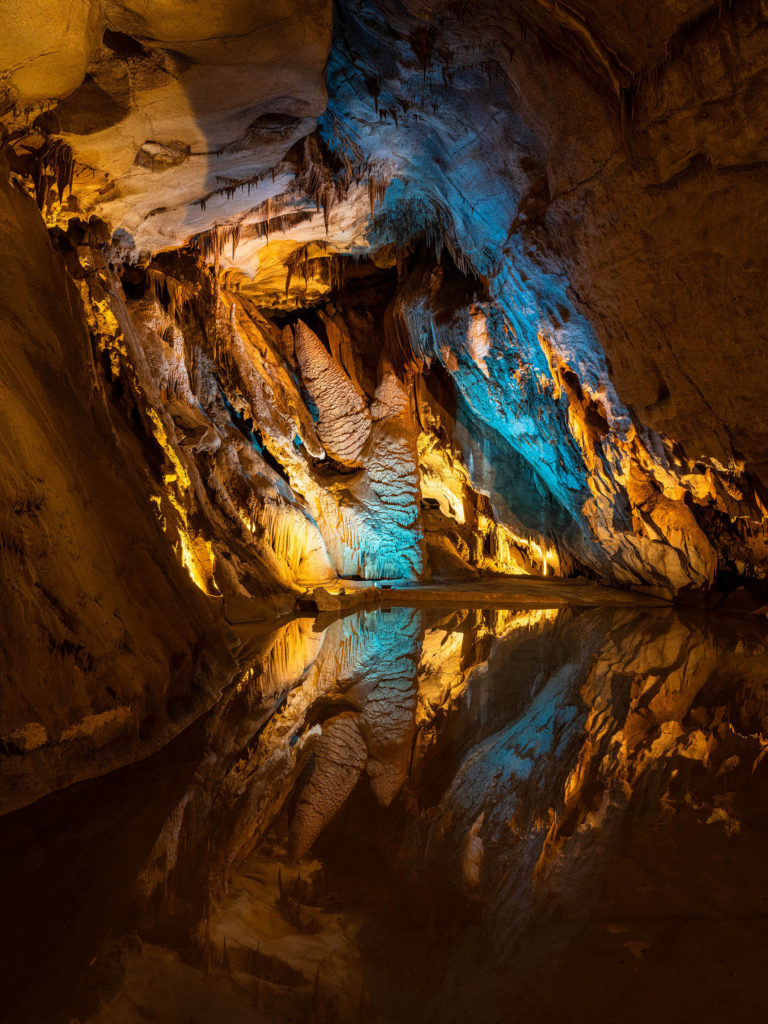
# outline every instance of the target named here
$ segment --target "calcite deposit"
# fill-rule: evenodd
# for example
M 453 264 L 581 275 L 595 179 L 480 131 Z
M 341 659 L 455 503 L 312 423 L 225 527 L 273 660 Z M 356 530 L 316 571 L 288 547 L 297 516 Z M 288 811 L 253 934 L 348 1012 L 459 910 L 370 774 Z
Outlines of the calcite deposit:
M 629 10 L 613 22 L 604 12 L 525 2 L 518 10 L 390 3 L 356 7 L 276 3 L 260 9 L 205 2 L 182 15 L 176 2 L 148 5 L 89 1 L 61 26 L 42 3 L 9 10 L 3 46 L 4 134 L 13 187 L 32 194 L 80 286 L 84 318 L 109 354 L 111 385 L 144 392 L 143 418 L 164 453 L 177 493 L 145 496 L 185 524 L 178 549 L 192 575 L 220 593 L 305 583 L 329 574 L 416 578 L 428 571 L 575 572 L 668 590 L 711 588 L 719 571 L 761 576 L 764 568 L 765 450 L 761 395 L 760 226 L 766 204 L 758 122 L 765 22 L 753 6 L 652 8 L 639 28 Z M 212 496 L 225 503 L 230 533 L 237 522 L 255 537 L 228 538 L 226 558 L 206 507 Z M 192 472 L 189 497 L 173 463 L 192 456 L 217 465 Z

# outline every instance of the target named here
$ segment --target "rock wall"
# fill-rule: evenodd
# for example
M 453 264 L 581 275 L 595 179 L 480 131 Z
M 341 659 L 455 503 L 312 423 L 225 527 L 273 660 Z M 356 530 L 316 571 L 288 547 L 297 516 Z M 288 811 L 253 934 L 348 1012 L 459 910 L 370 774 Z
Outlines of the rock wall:
M 762 264 L 760 233 L 766 193 L 757 132 L 764 76 L 765 20 L 759 7 L 656 4 L 640 25 L 629 9 L 613 20 L 597 2 L 585 8 L 527 2 L 511 12 L 502 4 L 480 11 L 445 3 L 337 4 L 332 26 L 329 5 L 276 3 L 257 13 L 205 2 L 181 23 L 174 7 L 92 1 L 81 5 L 57 45 L 41 56 L 35 42 L 44 6 L 12 15 L 4 79 L 7 150 L 16 181 L 34 194 L 48 224 L 64 230 L 94 214 L 109 226 L 99 248 L 110 267 L 128 269 L 124 304 L 116 281 L 87 287 L 86 307 L 109 306 L 127 350 L 109 358 L 146 393 L 155 440 L 187 468 L 165 497 L 154 494 L 203 586 L 238 595 L 295 587 L 332 574 L 415 578 L 426 570 L 572 571 L 574 566 L 627 585 L 653 585 L 669 593 L 712 585 L 718 570 L 763 577 L 766 569 L 760 306 L 753 285 Z M 172 400 L 151 381 L 170 373 Z M 348 298 L 367 276 L 366 303 Z M 342 253 L 368 264 L 352 273 Z
M 2 464 L 0 548 L 3 580 L 1 652 L 3 695 L 0 723 L 3 810 L 25 803 L 51 789 L 104 771 L 154 750 L 216 698 L 235 670 L 221 618 L 179 567 L 154 515 L 147 494 L 147 468 L 133 437 L 119 421 L 105 391 L 85 327 L 79 295 L 52 247 L 33 201 L 1 180 L 0 254 L 3 266 L 3 303 L 0 311 L 2 400 L 0 458 Z
M 3 113 L 27 139 L 46 139 L 51 132 L 71 146 L 76 156 L 75 195 L 65 203 L 63 193 L 57 200 L 67 214 L 97 212 L 117 230 L 120 246 L 131 252 L 152 252 L 166 246 L 183 244 L 192 233 L 209 229 L 221 219 L 225 206 L 232 212 L 230 182 L 248 179 L 250 185 L 234 205 L 244 212 L 257 198 L 267 199 L 285 187 L 285 177 L 275 184 L 270 172 L 293 144 L 311 131 L 326 105 L 324 67 L 330 45 L 331 5 L 327 0 L 271 0 L 255 8 L 248 1 L 228 4 L 206 0 L 188 12 L 172 0 L 149 3 L 144 0 L 78 0 L 70 12 L 45 1 L 4 10 L 6 30 L 0 49 L 0 68 L 4 94 Z
M 530 334 L 530 321 L 504 297 L 502 271 L 494 286 L 497 298 L 467 294 L 480 286 L 447 256 L 438 261 L 418 245 L 399 256 L 397 277 L 372 265 L 326 256 L 319 299 L 307 309 L 296 295 L 287 310 L 257 305 L 251 295 L 208 271 L 203 253 L 169 254 L 111 280 L 116 318 L 130 321 L 123 334 L 134 339 L 114 373 L 140 380 L 157 422 L 164 421 L 172 455 L 198 483 L 191 489 L 172 480 L 172 507 L 185 506 L 182 536 L 192 530 L 199 551 L 208 551 L 206 574 L 220 593 L 269 596 L 276 588 L 300 590 L 338 576 L 415 579 L 426 573 L 459 574 L 484 570 L 506 573 L 563 574 L 585 570 L 617 583 L 655 586 L 667 594 L 712 586 L 718 570 L 761 572 L 762 526 L 739 528 L 746 521 L 761 522 L 763 505 L 751 478 L 690 460 L 680 446 L 639 423 L 604 382 L 607 372 L 601 353 L 568 348 L 568 334 Z M 184 375 L 182 403 L 167 383 L 171 338 L 176 347 L 173 365 Z M 380 306 L 379 322 L 364 319 L 370 301 Z M 384 294 L 374 301 L 372 279 Z M 134 297 L 123 303 L 121 287 Z

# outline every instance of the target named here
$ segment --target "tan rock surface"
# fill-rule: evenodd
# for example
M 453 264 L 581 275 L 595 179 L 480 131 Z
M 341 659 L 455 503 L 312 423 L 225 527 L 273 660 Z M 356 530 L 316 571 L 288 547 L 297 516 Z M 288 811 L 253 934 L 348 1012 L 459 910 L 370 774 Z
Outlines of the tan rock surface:
M 212 603 L 197 590 L 174 559 L 146 497 L 141 472 L 132 461 L 97 374 L 75 291 L 51 247 L 33 203 L 20 192 L 1 183 L 3 208 L 0 242 L 6 292 L 0 316 L 3 397 L 1 417 L 3 602 L 0 644 L 3 684 L 0 736 L 12 755 L 2 757 L 2 809 L 26 803 L 49 790 L 105 771 L 156 748 L 216 698 L 234 671 L 226 632 Z

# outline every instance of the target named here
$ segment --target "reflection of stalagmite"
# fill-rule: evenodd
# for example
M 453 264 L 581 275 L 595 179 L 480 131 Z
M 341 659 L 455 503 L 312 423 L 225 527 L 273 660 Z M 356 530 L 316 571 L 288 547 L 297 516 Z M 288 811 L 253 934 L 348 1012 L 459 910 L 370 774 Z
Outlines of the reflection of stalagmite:
M 765 639 L 713 634 L 696 620 L 664 610 L 649 612 L 596 610 L 581 614 L 563 613 L 540 633 L 508 632 L 482 670 L 468 682 L 468 693 L 477 695 L 494 664 L 507 676 L 512 666 L 520 702 L 504 726 L 465 753 L 431 820 L 427 833 L 433 856 L 449 855 L 456 867 L 457 881 L 492 896 L 493 927 L 510 951 L 524 949 L 529 927 L 553 901 L 563 908 L 563 938 L 581 920 L 621 834 L 621 844 L 649 827 L 659 828 L 679 819 L 683 827 L 722 828 L 732 837 L 742 826 L 731 796 L 741 779 L 752 777 L 766 744 L 743 726 L 743 693 L 734 694 L 726 679 L 751 677 L 764 679 Z M 424 670 L 436 662 L 433 656 L 423 661 Z
M 292 619 L 281 626 L 270 636 L 268 641 L 259 640 L 256 647 L 265 646 L 257 661 L 243 672 L 238 681 L 239 686 L 255 685 L 260 695 L 266 698 L 288 690 L 296 684 L 317 656 L 322 642 L 322 634 L 314 632 L 311 619 Z M 246 644 L 240 655 L 248 656 L 248 648 Z
M 310 779 L 301 793 L 290 829 L 291 851 L 294 859 L 299 859 L 308 851 L 317 837 L 342 806 L 354 788 L 367 759 L 367 750 L 353 715 L 345 713 L 335 718 L 325 725 L 315 748 L 315 767 Z
M 421 615 L 409 609 L 394 609 L 389 613 L 380 613 L 374 617 L 370 627 L 384 642 L 379 644 L 378 657 L 363 681 L 368 694 L 360 722 L 370 755 L 367 769 L 372 789 L 381 805 L 388 805 L 396 796 L 407 777 L 415 726 L 415 715 L 417 700 L 416 678 L 418 651 L 421 641 Z
M 462 868 L 465 884 L 470 887 L 477 887 L 480 883 L 482 866 L 484 854 L 484 844 L 481 831 L 485 816 L 485 812 L 481 812 L 473 824 L 467 836 L 464 846 L 462 861 Z

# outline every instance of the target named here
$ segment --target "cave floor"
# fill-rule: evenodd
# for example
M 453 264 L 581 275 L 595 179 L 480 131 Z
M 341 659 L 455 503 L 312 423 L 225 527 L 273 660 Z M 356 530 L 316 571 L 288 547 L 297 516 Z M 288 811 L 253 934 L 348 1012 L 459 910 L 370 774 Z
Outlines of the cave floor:
M 149 759 L 59 792 L 0 819 L 0 883 L 5 943 L 0 963 L 1 1019 L 12 1024 L 299 1024 L 456 1024 L 547 1023 L 750 1022 L 764 1019 L 761 981 L 768 966 L 768 741 L 768 640 L 764 624 L 687 610 L 613 591 L 597 606 L 480 607 L 431 605 L 362 608 L 346 615 L 290 618 L 242 645 L 242 674 L 211 711 Z M 519 594 L 574 595 L 592 587 L 524 580 Z
M 315 588 L 312 596 L 320 611 L 341 611 L 361 605 L 398 605 L 407 606 L 435 604 L 466 608 L 480 606 L 515 608 L 597 607 L 650 606 L 665 604 L 672 593 L 648 587 L 626 590 L 601 584 L 583 578 L 567 579 L 557 577 L 509 576 L 503 577 L 485 577 L 469 580 L 439 580 L 428 582 L 392 581 L 373 584 L 369 581 L 342 579 L 331 585 Z

